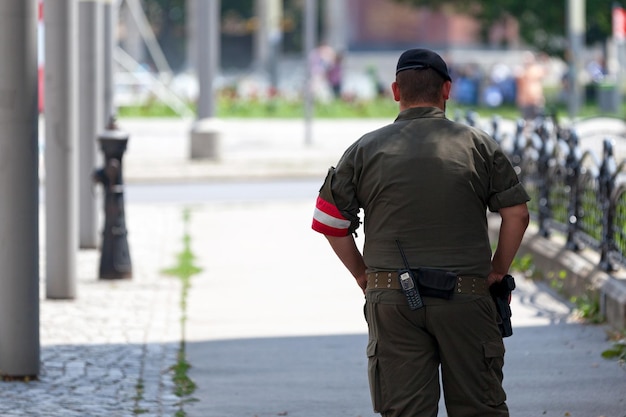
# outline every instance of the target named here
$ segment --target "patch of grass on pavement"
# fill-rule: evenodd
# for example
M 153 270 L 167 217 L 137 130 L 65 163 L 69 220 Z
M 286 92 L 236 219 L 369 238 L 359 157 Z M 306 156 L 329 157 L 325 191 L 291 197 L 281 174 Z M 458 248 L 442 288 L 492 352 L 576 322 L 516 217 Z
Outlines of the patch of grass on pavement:
M 183 243 L 183 249 L 177 256 L 177 263 L 173 267 L 163 270 L 164 274 L 176 277 L 180 279 L 182 284 L 180 304 L 181 312 L 181 339 L 177 357 L 177 363 L 170 368 L 173 372 L 173 380 L 175 384 L 175 395 L 181 398 L 179 411 L 176 413 L 176 417 L 185 417 L 184 404 L 197 400 L 191 397 L 196 388 L 196 384 L 188 377 L 188 371 L 191 367 L 186 358 L 186 341 L 185 328 L 187 317 L 187 302 L 189 290 L 191 286 L 191 277 L 201 272 L 201 268 L 194 264 L 195 256 L 191 249 L 191 239 L 188 232 L 188 227 L 191 215 L 189 209 L 185 209 L 183 213 L 184 228 Z

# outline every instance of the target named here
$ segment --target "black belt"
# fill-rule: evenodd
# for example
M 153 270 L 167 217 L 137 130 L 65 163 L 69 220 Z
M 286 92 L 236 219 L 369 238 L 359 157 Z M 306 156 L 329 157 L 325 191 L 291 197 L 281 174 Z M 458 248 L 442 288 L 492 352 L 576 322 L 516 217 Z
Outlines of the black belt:
M 467 276 L 457 276 L 457 282 L 453 293 L 464 294 L 468 294 L 486 296 L 490 295 L 489 289 L 486 278 Z M 391 289 L 400 290 L 401 288 L 397 272 L 393 271 L 375 272 L 367 273 L 367 289 Z

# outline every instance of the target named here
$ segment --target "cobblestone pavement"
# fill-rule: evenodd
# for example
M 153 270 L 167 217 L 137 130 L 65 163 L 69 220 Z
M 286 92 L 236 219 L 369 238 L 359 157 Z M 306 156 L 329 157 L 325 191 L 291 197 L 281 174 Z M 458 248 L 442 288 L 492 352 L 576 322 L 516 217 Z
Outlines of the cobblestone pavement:
M 180 284 L 177 278 L 165 276 L 158 271 L 175 263 L 175 256 L 182 241 L 182 213 L 178 207 L 131 206 L 127 208 L 127 221 L 133 225 L 128 237 L 133 264 L 133 277 L 129 280 L 98 280 L 99 251 L 95 250 L 81 250 L 78 255 L 77 296 L 75 300 L 45 300 L 45 282 L 41 282 L 40 325 L 41 353 L 41 372 L 37 382 L 0 382 L 0 416 L 79 417 L 173 416 L 179 408 L 170 369 L 176 362 L 181 339 L 180 312 Z M 45 252 L 41 248 L 42 270 L 44 270 Z

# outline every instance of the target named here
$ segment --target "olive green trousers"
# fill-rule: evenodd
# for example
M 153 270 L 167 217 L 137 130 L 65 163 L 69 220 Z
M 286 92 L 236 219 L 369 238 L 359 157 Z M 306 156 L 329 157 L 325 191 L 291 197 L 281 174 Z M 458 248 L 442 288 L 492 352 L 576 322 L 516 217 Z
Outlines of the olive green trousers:
M 424 297 L 424 308 L 411 311 L 401 290 L 379 289 L 368 289 L 366 293 L 365 314 L 369 329 L 369 339 L 367 349 L 371 396 L 374 410 L 384 417 L 437 417 L 440 392 L 440 369 L 446 408 L 449 417 L 497 417 L 509 416 L 505 393 L 502 387 L 505 348 L 497 324 L 497 314 L 495 305 L 491 297 L 457 294 L 450 300 Z

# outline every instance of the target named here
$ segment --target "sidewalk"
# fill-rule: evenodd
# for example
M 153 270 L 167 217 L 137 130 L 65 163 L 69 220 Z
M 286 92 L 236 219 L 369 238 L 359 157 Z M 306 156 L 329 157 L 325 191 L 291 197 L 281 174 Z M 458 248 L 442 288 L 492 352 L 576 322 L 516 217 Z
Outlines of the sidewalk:
M 190 376 L 198 385 L 195 397 L 201 400 L 186 407 L 187 417 L 264 417 L 277 416 L 302 417 L 373 417 L 367 380 L 367 327 L 362 315 L 363 295 L 323 238 L 309 230 L 312 200 L 280 201 L 251 204 L 228 204 L 199 207 L 192 214 L 192 241 L 206 270 L 194 279 L 190 298 L 187 353 L 191 365 Z M 624 417 L 626 413 L 626 370 L 599 355 L 608 347 L 603 326 L 590 326 L 578 323 L 570 316 L 571 306 L 555 298 L 545 285 L 533 283 L 517 276 L 518 288 L 514 293 L 513 312 L 514 336 L 506 340 L 507 352 L 505 380 L 512 417 L 600 417 Z M 446 415 L 442 406 L 440 416 Z
M 191 204 L 191 247 L 203 272 L 192 279 L 186 329 L 186 353 L 192 367 L 188 374 L 198 387 L 193 396 L 199 401 L 181 406 L 188 417 L 265 417 L 283 415 L 302 417 L 372 417 L 366 374 L 366 325 L 362 317 L 362 295 L 331 252 L 325 240 L 309 230 L 316 189 L 310 189 L 310 198 L 256 201 Z M 122 281 L 102 281 L 97 278 L 99 255 L 97 250 L 80 250 L 76 301 L 46 301 L 44 281 L 41 290 L 41 322 L 42 370 L 39 381 L 27 383 L 0 383 L 0 417 L 29 416 L 92 417 L 173 416 L 182 408 L 173 392 L 172 372 L 181 339 L 180 282 L 161 273 L 164 268 L 173 266 L 182 247 L 183 206 L 169 203 L 127 203 L 126 214 L 134 278 Z M 513 306 L 515 335 L 507 341 L 506 384 L 513 416 L 626 417 L 626 373 L 614 362 L 601 359 L 600 352 L 609 346 L 602 326 L 583 326 L 569 318 L 570 306 L 552 297 L 547 288 L 519 278 Z M 221 162 L 191 161 L 187 158 L 190 120 L 120 120 L 119 125 L 131 135 L 123 165 L 127 184 L 202 181 L 237 181 L 274 177 L 323 179 L 328 167 L 335 163 L 345 148 L 362 134 L 389 121 L 315 121 L 311 145 L 304 142 L 304 121 L 224 122 Z M 41 247 L 41 261 L 45 262 L 45 247 Z
M 128 183 L 145 182 L 208 181 L 272 178 L 324 177 L 328 168 L 335 164 L 345 149 L 363 134 L 384 124 L 386 120 L 317 121 L 312 125 L 310 143 L 306 143 L 306 128 L 304 120 L 221 120 L 220 161 L 190 160 L 189 155 L 189 139 L 193 121 L 182 119 L 158 119 L 147 122 L 141 118 L 119 121 L 119 127 L 130 134 L 127 153 L 125 157 L 125 178 Z

